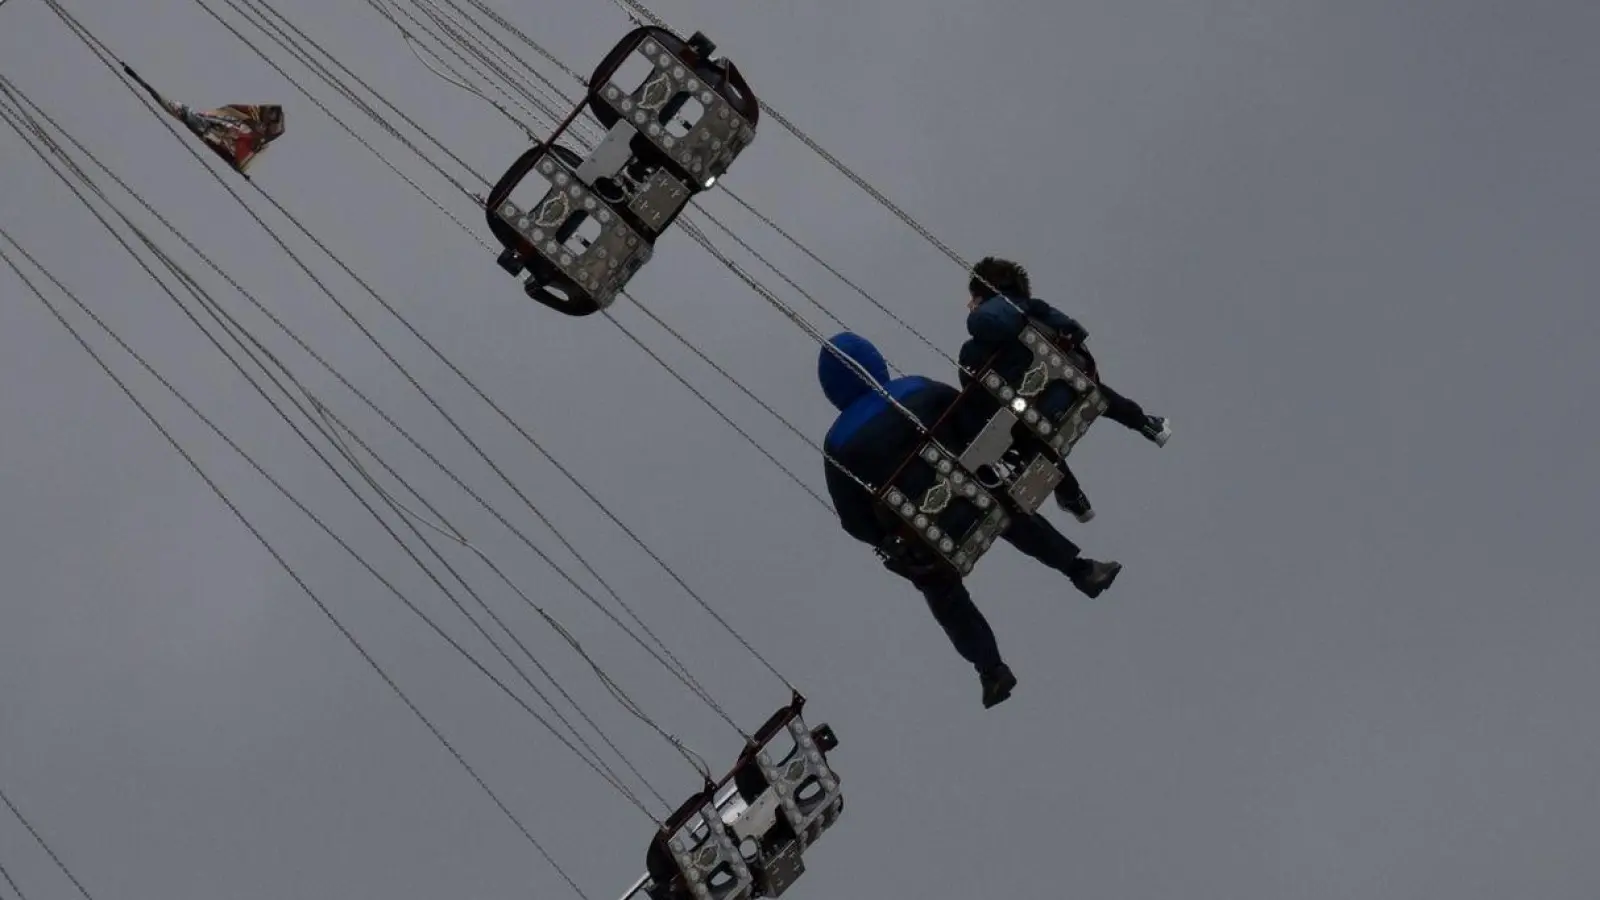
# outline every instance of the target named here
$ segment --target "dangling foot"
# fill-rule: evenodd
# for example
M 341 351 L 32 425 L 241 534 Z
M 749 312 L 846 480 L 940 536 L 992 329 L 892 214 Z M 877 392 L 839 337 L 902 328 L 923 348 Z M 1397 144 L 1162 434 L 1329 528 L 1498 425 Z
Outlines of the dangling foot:
M 1061 508 L 1071 513 L 1082 523 L 1088 523 L 1096 515 L 1082 489 L 1074 491 L 1063 488 L 1058 488 L 1054 495 L 1057 503 Z
M 1172 434 L 1172 427 L 1169 419 L 1161 416 L 1146 416 L 1146 420 L 1143 426 L 1139 429 L 1140 433 L 1159 447 L 1165 446 Z
M 1112 584 L 1122 569 L 1122 565 L 1114 561 L 1098 561 L 1080 558 L 1070 577 L 1074 585 L 1091 599 L 1097 597 Z
M 1007 700 L 1017 684 L 1017 679 L 1007 665 L 1002 664 L 980 676 L 982 688 L 982 701 L 985 709 L 991 708 Z

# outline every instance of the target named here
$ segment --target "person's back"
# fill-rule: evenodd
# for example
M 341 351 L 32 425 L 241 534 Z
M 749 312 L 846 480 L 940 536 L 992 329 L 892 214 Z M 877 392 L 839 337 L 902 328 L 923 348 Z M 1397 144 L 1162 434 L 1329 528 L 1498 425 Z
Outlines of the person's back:
M 818 380 L 826 396 L 839 412 L 823 443 L 827 485 L 843 529 L 853 537 L 883 552 L 898 529 L 893 518 L 871 491 L 885 484 L 926 437 L 905 415 L 909 411 L 947 447 L 960 446 L 977 424 L 965 406 L 951 408 L 961 395 L 955 388 L 917 375 L 889 380 L 887 363 L 870 342 L 852 333 L 836 335 L 818 354 Z M 884 552 L 884 566 L 917 588 L 960 655 L 975 666 L 979 674 L 986 708 L 1004 701 L 1016 684 L 1015 677 L 1001 659 L 994 634 L 965 588 L 960 573 L 912 536 L 903 554 Z M 1120 563 L 1087 560 L 1076 546 L 1037 515 L 1015 514 L 1003 539 L 1031 557 L 1067 575 L 1077 588 L 1092 597 L 1106 590 L 1121 571 Z M 840 360 L 836 351 L 848 356 L 856 365 Z M 895 399 L 892 404 L 879 390 Z
M 1079 345 L 1087 336 L 1086 330 L 1074 319 L 1044 301 L 1026 293 L 992 293 L 971 304 L 966 323 L 969 339 L 962 346 L 957 362 L 966 370 L 977 371 L 993 363 L 997 371 L 1010 380 L 1021 377 L 1032 355 L 1020 342 L 1022 331 L 1032 320 L 1055 332 L 1059 343 L 1070 346 Z M 1092 359 L 1085 356 L 1083 361 L 1092 368 Z
M 1058 333 L 1061 342 L 1074 348 L 1109 404 L 1106 416 L 1163 447 L 1171 435 L 1171 424 L 1165 417 L 1146 414 L 1138 404 L 1103 384 L 1096 362 L 1086 348 L 1087 329 L 1075 319 L 1033 295 L 1030 278 L 1025 268 L 1016 262 L 988 256 L 973 266 L 967 286 L 969 312 L 966 324 L 970 339 L 962 348 L 958 361 L 964 368 L 979 369 L 986 360 L 997 355 L 1001 365 L 1016 369 L 1019 377 L 1029 358 L 1025 348 L 1014 345 L 1030 318 Z M 1013 374 L 1002 370 L 1008 378 Z
M 887 479 L 902 457 L 915 450 L 923 435 L 916 425 L 879 392 L 879 387 L 926 426 L 935 424 L 958 394 L 954 388 L 917 375 L 889 379 L 887 363 L 871 343 L 853 334 L 842 334 L 833 344 L 870 375 L 878 387 L 868 383 L 859 370 L 825 350 L 818 359 L 818 378 L 825 394 L 841 413 L 828 432 L 823 447 L 863 479 L 875 484 Z
M 991 297 L 976 305 L 968 315 L 967 326 L 970 337 L 957 354 L 962 386 L 969 384 L 974 374 L 991 368 L 1010 384 L 1018 384 L 1034 362 L 1034 354 L 1021 340 L 1023 330 L 1030 324 L 1041 325 L 1055 332 L 1058 346 L 1065 345 L 1069 350 L 1068 357 L 1072 364 L 1091 378 L 1095 376 L 1092 357 L 1077 346 L 1085 334 L 1080 324 L 1042 300 L 999 294 Z M 1046 386 L 1038 401 L 1042 413 L 1052 417 L 1062 414 L 1077 399 L 1077 393 L 1064 383 L 1054 382 Z
M 1011 385 L 1019 385 L 1034 361 L 1034 354 L 1021 340 L 1022 331 L 1031 323 L 1053 329 L 1061 343 L 1071 346 L 1084 335 L 1080 324 L 1043 301 L 1023 295 L 996 294 L 980 302 L 974 296 L 967 321 L 968 338 L 958 352 L 959 379 L 964 388 L 973 384 L 976 376 L 991 369 Z M 1055 492 L 1057 503 L 1085 523 L 1095 515 L 1075 475 L 1061 455 L 1036 438 L 1020 423 L 1013 432 L 1019 442 L 1037 442 L 1064 475 Z M 1053 419 L 1066 412 L 1080 394 L 1062 381 L 1049 383 L 1033 402 L 1042 414 Z M 973 390 L 973 407 L 990 416 L 1001 405 L 999 400 L 983 390 Z M 1093 378 L 1093 362 L 1086 352 L 1074 350 L 1068 357 L 1083 372 Z
M 969 337 L 957 354 L 963 386 L 977 373 L 990 366 L 1012 385 L 1025 373 L 1033 356 L 1019 339 L 1030 320 L 1056 333 L 1058 346 L 1066 346 L 1074 364 L 1093 380 L 1107 404 L 1104 417 L 1136 432 L 1158 446 L 1164 446 L 1173 432 L 1169 418 L 1147 414 L 1137 402 L 1106 386 L 1095 360 L 1086 345 L 1088 331 L 1079 321 L 1033 295 L 1029 275 L 1019 263 L 996 257 L 986 257 L 973 266 L 967 286 L 968 299 L 966 325 Z M 1068 477 L 1057 490 L 1057 502 L 1086 522 L 1094 515 L 1075 477 Z M 1039 403 L 1046 414 L 1060 413 L 1075 400 L 1075 392 L 1060 383 L 1048 386 Z
M 818 379 L 826 396 L 840 412 L 824 441 L 824 451 L 849 473 L 831 464 L 826 466 L 827 487 L 846 530 L 858 539 L 877 547 L 889 533 L 876 511 L 876 499 L 857 480 L 879 487 L 889 481 L 901 465 L 925 441 L 924 427 L 947 447 L 962 447 L 973 431 L 970 415 L 950 408 L 961 396 L 956 388 L 919 375 L 890 379 L 886 361 L 869 341 L 849 333 L 837 336 L 832 343 L 878 383 L 876 388 L 868 383 L 857 369 L 825 349 L 818 357 Z M 900 409 L 883 396 L 880 390 L 894 398 Z M 905 413 L 916 417 L 915 423 Z

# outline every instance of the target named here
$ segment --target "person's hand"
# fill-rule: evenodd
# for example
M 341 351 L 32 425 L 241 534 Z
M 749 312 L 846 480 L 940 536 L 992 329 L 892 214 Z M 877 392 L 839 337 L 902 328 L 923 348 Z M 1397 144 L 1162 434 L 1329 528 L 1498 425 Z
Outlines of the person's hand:
M 913 581 L 922 581 L 936 576 L 949 567 L 946 562 L 918 541 L 911 540 L 902 535 L 893 535 L 877 551 L 885 566 L 889 571 Z

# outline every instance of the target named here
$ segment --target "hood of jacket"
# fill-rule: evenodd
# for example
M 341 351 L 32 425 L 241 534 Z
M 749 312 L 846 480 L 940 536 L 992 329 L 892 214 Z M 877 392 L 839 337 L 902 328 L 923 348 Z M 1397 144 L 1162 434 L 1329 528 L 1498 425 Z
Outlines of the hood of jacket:
M 872 387 L 863 377 L 861 372 L 838 358 L 833 351 L 825 347 L 819 349 L 817 378 L 826 398 L 842 412 L 857 400 L 873 391 Z M 870 341 L 854 333 L 843 332 L 830 339 L 831 345 L 857 363 L 881 386 L 888 381 L 888 366 L 883 356 Z

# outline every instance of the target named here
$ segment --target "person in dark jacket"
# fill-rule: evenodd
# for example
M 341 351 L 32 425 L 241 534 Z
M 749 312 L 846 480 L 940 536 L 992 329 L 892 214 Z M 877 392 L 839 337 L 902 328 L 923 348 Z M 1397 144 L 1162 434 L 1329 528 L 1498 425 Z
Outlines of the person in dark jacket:
M 1027 270 L 1016 262 L 989 256 L 975 264 L 969 276 L 967 330 L 970 336 L 958 353 L 963 388 L 972 379 L 968 372 L 977 372 L 992 364 L 1012 384 L 1023 374 L 1032 356 L 1018 339 L 1028 319 L 1033 319 L 1056 331 L 1063 342 L 1073 345 L 1075 360 L 1095 382 L 1108 404 L 1104 416 L 1140 434 L 1158 446 L 1165 446 L 1173 431 L 1169 418 L 1147 414 L 1139 404 L 1112 389 L 1101 380 L 1095 362 L 1085 346 L 1088 331 L 1076 320 L 1033 295 Z M 1055 490 L 1057 504 L 1087 523 L 1094 513 L 1077 479 L 1058 456 L 1057 461 L 1066 476 Z M 1048 410 L 1053 390 L 1067 396 L 1065 385 L 1051 385 L 1042 401 Z
M 900 539 L 891 515 L 866 486 L 882 487 L 925 438 L 922 431 L 863 377 L 862 370 L 948 447 L 961 446 L 960 437 L 974 433 L 958 410 L 948 417 L 942 416 L 961 395 L 956 388 L 918 375 L 890 379 L 885 359 L 869 341 L 848 331 L 832 338 L 830 343 L 860 367 L 850 366 L 825 346 L 819 352 L 818 378 L 825 395 L 840 412 L 824 439 L 826 483 L 844 531 L 883 554 L 886 567 L 919 589 L 956 651 L 978 670 L 986 709 L 1006 700 L 1017 680 L 1002 658 L 991 627 L 968 593 L 960 573 L 919 541 Z M 1113 583 L 1122 565 L 1085 558 L 1078 547 L 1041 517 L 1011 511 L 1011 525 L 1002 537 L 1023 553 L 1067 575 L 1080 592 L 1095 598 Z

